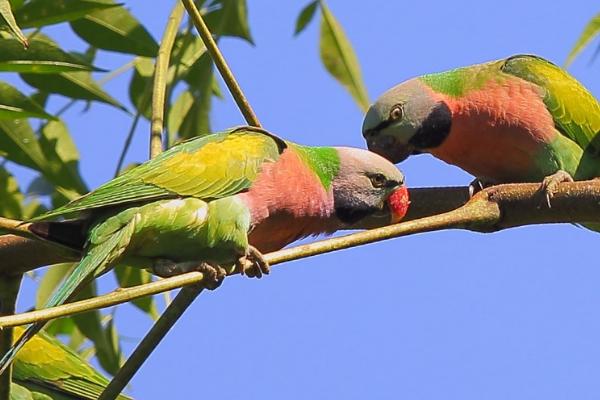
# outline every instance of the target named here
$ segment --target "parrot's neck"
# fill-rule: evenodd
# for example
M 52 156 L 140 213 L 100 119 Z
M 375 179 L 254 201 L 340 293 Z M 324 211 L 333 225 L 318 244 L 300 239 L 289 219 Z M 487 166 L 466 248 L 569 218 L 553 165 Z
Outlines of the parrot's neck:
M 312 235 L 331 232 L 336 229 L 334 215 L 333 194 L 331 189 L 326 190 L 316 173 L 310 169 L 293 148 L 289 147 L 282 154 L 276 162 L 265 164 L 249 191 L 238 195 L 247 205 L 250 211 L 251 221 L 250 243 L 264 252 L 276 250 L 300 238 Z

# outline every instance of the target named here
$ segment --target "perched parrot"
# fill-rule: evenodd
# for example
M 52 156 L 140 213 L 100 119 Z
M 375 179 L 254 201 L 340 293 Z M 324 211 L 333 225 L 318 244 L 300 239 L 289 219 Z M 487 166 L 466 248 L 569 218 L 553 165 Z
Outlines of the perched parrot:
M 343 147 L 308 147 L 285 141 L 261 129 L 243 127 L 192 139 L 177 145 L 153 159 L 125 173 L 86 195 L 44 215 L 29 226 L 29 230 L 39 237 L 83 250 L 82 260 L 45 305 L 51 307 L 64 303 L 83 285 L 121 262 L 142 267 L 150 267 L 155 273 L 165 276 L 196 269 L 209 273 L 219 266 L 239 262 L 240 267 L 259 277 L 269 269 L 260 252 L 279 249 L 299 238 L 351 227 L 358 228 L 376 215 L 387 216 L 393 222 L 403 218 L 408 206 L 408 196 L 402 173 L 392 164 L 380 156 L 366 150 Z M 32 324 L 0 362 L 0 373 L 4 370 L 24 343 L 44 325 Z M 78 219 L 56 222 L 52 220 L 73 216 Z
M 515 182 L 542 182 L 542 187 L 550 198 L 558 182 L 590 179 L 600 176 L 600 108 L 597 100 L 575 79 L 564 70 L 542 58 L 530 55 L 516 55 L 509 58 L 414 78 L 394 87 L 382 95 L 369 109 L 363 122 L 363 134 L 370 149 L 396 163 L 414 154 L 429 153 L 474 175 L 479 181 L 491 184 Z
M 22 349 L 14 360 L 13 377 L 13 384 L 11 390 L 11 400 L 53 399 L 58 400 L 66 399 L 96 400 L 108 384 L 108 380 L 98 372 L 76 353 L 56 339 L 40 331 Z M 17 326 L 15 330 L 15 338 L 23 333 L 24 329 Z M 130 397 L 120 395 L 117 400 L 126 400 Z

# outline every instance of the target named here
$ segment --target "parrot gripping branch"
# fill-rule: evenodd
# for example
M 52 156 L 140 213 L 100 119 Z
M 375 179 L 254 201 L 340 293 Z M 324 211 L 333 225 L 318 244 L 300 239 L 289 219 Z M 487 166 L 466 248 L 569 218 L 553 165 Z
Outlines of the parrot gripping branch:
M 448 229 L 463 229 L 481 232 L 490 232 L 523 225 L 551 223 L 600 222 L 600 182 L 596 180 L 560 184 L 552 199 L 552 208 L 547 208 L 544 195 L 539 192 L 539 184 L 510 184 L 495 186 L 481 191 L 465 204 L 454 210 L 401 223 L 276 251 L 264 256 L 271 266 L 290 261 L 393 238 L 426 232 Z M 10 327 L 49 320 L 95 309 L 112 306 L 146 296 L 194 284 L 201 284 L 204 277 L 201 272 L 192 272 L 134 287 L 118 290 L 98 297 L 47 309 L 39 310 L 6 317 L 0 317 L 0 328 Z M 439 211 L 465 198 L 468 188 L 426 189 L 413 189 L 413 209 L 409 218 Z M 435 205 L 436 211 L 426 207 L 429 203 Z M 228 274 L 239 273 L 233 268 Z M 430 203 L 425 199 L 432 199 Z

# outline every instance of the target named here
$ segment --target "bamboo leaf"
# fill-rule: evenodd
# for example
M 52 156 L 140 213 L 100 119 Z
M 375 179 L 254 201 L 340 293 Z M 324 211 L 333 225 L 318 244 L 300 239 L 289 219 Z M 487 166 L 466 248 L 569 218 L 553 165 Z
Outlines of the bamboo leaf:
M 0 21 L 4 20 L 4 21 L 11 31 L 16 38 L 22 43 L 23 47 L 28 48 L 28 42 L 26 38 L 23 34 L 16 22 L 13 14 L 11 8 L 11 3 L 7 0 L 0 0 Z
M 302 9 L 296 21 L 295 29 L 294 34 L 295 36 L 301 33 L 313 19 L 316 12 L 319 2 L 320 1 L 316 0 L 311 2 L 306 6 Z
M 83 60 L 63 51 L 52 41 L 40 35 L 38 35 L 30 41 L 30 47 L 26 51 L 15 39 L 0 39 L 0 71 L 9 71 L 25 73 L 53 73 L 75 71 L 90 71 L 92 70 L 101 71 Z
M 15 18 L 21 28 L 37 27 L 46 26 L 76 20 L 96 11 L 109 8 L 120 6 L 120 4 L 112 4 L 100 1 L 86 0 L 31 0 L 14 13 Z
M 0 81 L 0 119 L 8 119 L 12 120 L 32 117 L 50 119 L 56 119 L 54 117 L 44 111 L 45 110 L 41 107 L 30 98 L 18 91 L 17 89 L 5 82 Z
M 78 36 L 93 46 L 101 49 L 147 57 L 155 57 L 158 50 L 158 45 L 154 39 L 146 29 L 131 13 L 121 6 L 97 11 L 87 15 L 85 17 L 70 23 L 71 27 Z M 115 4 L 111 1 L 105 1 L 109 4 Z
M 49 79 L 43 75 L 31 74 L 21 74 L 22 79 L 30 85 L 39 90 L 46 92 L 60 94 L 71 98 L 91 101 L 95 101 L 109 104 L 127 112 L 125 107 L 101 88 L 92 77 L 89 72 L 80 71 L 78 72 L 67 72 L 56 74 Z
M 600 33 L 600 14 L 598 14 L 589 21 L 584 30 L 576 42 L 569 54 L 565 63 L 565 67 L 568 67 L 582 50 Z
M 254 44 L 250 31 L 248 22 L 247 7 L 246 0 L 217 0 L 212 2 L 207 6 L 210 8 L 217 7 L 217 9 L 205 15 L 205 20 L 211 32 L 217 36 L 228 36 L 237 37 L 245 40 L 251 44 Z
M 24 196 L 21 192 L 18 184 L 15 178 L 5 169 L 0 167 L 0 200 L 0 215 L 9 218 L 21 219 L 23 212 L 21 204 L 24 202 Z
M 369 101 L 366 89 L 363 82 L 358 61 L 350 43 L 340 25 L 324 2 L 320 2 L 322 13 L 320 43 L 320 52 L 322 61 L 329 73 L 347 89 L 363 111 L 367 110 L 369 106 Z

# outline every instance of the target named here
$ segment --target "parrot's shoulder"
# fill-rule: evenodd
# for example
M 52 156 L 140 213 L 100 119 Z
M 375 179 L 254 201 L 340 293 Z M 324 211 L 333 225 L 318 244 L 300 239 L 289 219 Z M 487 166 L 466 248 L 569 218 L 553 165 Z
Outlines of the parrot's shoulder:
M 63 206 L 39 217 L 36 221 L 53 219 L 58 217 L 70 216 L 75 213 L 113 206 L 152 201 L 167 198 L 191 196 L 209 200 L 228 196 L 248 188 L 259 171 L 262 164 L 267 161 L 275 161 L 287 146 L 286 142 L 275 135 L 260 128 L 245 126 L 195 138 L 179 143 L 156 157 L 126 172 L 89 193 Z
M 577 80 L 564 69 L 549 61 L 539 56 L 523 54 L 510 57 L 501 62 L 501 71 L 534 84 L 541 88 L 543 93 L 543 101 L 552 117 L 559 132 L 577 143 L 580 147 L 585 149 L 596 137 L 600 131 L 600 105 L 595 97 Z

